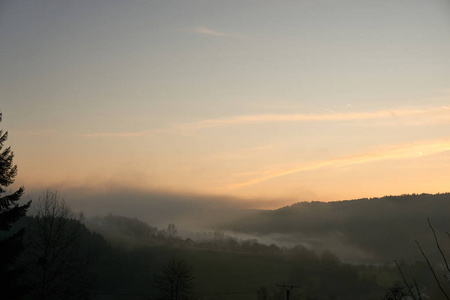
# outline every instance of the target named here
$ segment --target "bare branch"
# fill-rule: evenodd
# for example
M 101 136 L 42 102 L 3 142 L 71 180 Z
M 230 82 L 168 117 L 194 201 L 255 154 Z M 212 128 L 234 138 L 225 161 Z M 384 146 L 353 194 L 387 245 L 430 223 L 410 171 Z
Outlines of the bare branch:
M 82 257 L 80 250 L 83 227 L 80 221 L 70 208 L 59 195 L 57 192 L 47 190 L 41 196 L 37 202 L 36 209 L 36 217 L 33 218 L 29 228 L 30 253 L 36 262 L 35 273 L 33 278 L 39 286 L 39 291 L 35 292 L 34 299 L 79 299 L 89 288 L 92 284 L 89 280 L 88 265 L 90 262 Z
M 404 275 L 399 265 L 395 259 L 394 261 L 399 271 L 406 286 L 407 287 L 410 294 L 413 298 L 415 300 L 417 300 L 413 293 L 411 288 L 406 279 L 404 276 Z
M 437 247 L 445 263 L 446 268 L 449 273 L 450 271 L 450 269 L 446 258 L 441 248 L 439 243 L 434 229 L 429 218 L 427 219 L 428 221 L 429 227 L 431 228 L 436 244 Z
M 429 260 L 422 249 L 418 241 L 417 240 L 415 241 L 419 248 L 427 263 L 429 268 L 433 275 L 435 280 L 438 285 L 439 288 L 447 300 L 449 300 L 449 298 L 443 289 L 433 269 Z
M 416 287 L 418 298 L 419 296 L 419 300 L 423 300 L 421 294 L 421 293 L 419 289 L 419 287 L 415 279 L 416 278 L 413 278 L 415 289 Z
M 193 284 L 194 278 L 192 266 L 187 264 L 184 260 L 178 259 L 174 257 L 160 270 L 159 276 L 156 279 L 157 286 L 160 291 L 165 298 L 165 299 L 176 300 L 184 298 L 184 297 L 193 293 Z

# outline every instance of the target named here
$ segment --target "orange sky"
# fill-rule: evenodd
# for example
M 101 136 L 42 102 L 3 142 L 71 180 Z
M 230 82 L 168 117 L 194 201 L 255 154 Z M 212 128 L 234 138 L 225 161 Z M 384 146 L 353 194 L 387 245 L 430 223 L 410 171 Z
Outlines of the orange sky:
M 142 191 L 162 190 L 237 197 L 248 200 L 261 199 L 275 206 L 303 200 L 328 201 L 395 194 L 449 192 L 450 142 L 450 22 L 444 1 L 376 1 L 372 2 L 323 0 L 277 2 L 265 1 L 161 1 L 92 2 L 42 1 L 31 4 L 24 0 L 2 3 L 0 18 L 0 70 L 0 94 L 1 128 L 9 131 L 8 144 L 12 146 L 19 169 L 17 183 L 31 189 L 84 187 L 100 191 L 113 185 L 132 187 Z

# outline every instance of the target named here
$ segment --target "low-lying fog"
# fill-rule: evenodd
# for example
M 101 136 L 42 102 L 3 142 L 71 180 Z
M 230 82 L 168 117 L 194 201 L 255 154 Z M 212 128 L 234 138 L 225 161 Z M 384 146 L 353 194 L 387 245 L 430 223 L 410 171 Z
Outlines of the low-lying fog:
M 187 231 L 213 229 L 217 224 L 229 221 L 241 216 L 249 207 L 248 203 L 241 203 L 237 198 L 175 193 L 160 191 L 147 192 L 121 188 L 107 191 L 97 191 L 85 189 L 57 189 L 58 193 L 75 212 L 82 212 L 87 217 L 102 216 L 110 214 L 120 215 L 141 220 L 152 226 L 163 228 L 172 223 L 176 224 L 179 229 Z M 43 191 L 28 191 L 22 199 L 29 200 L 37 200 Z M 29 212 L 33 213 L 33 206 Z
M 57 191 L 75 212 L 82 212 L 88 218 L 110 214 L 136 218 L 160 229 L 165 228 L 171 223 L 175 224 L 179 234 L 185 237 L 194 237 L 196 232 L 206 232 L 219 231 L 239 239 L 256 239 L 261 243 L 268 245 L 275 244 L 281 247 L 292 247 L 298 245 L 302 245 L 310 249 L 314 249 L 319 251 L 332 248 L 334 252 L 344 258 L 350 257 L 367 258 L 370 254 L 358 249 L 354 246 L 349 246 L 343 235 L 338 232 L 312 238 L 301 234 L 273 233 L 267 234 L 255 233 L 246 233 L 222 229 L 220 225 L 231 223 L 235 220 L 239 220 L 258 210 L 250 209 L 250 205 L 259 205 L 258 201 L 250 202 L 239 201 L 237 198 L 173 193 L 158 191 L 146 192 L 124 189 L 119 189 L 112 191 L 103 192 L 79 189 L 66 189 Z M 37 200 L 43 191 L 31 191 L 25 195 L 23 199 Z M 29 212 L 33 213 L 33 206 Z
M 175 224 L 179 235 L 184 238 L 190 237 L 195 239 L 195 233 L 219 231 L 227 236 L 243 240 L 254 239 L 266 245 L 275 244 L 280 247 L 291 247 L 299 245 L 318 251 L 330 250 L 346 261 L 391 261 L 400 257 L 414 260 L 417 250 L 413 240 L 418 238 L 429 243 L 431 237 L 426 219 L 430 218 L 435 222 L 437 231 L 444 234 L 450 226 L 446 213 L 450 207 L 450 194 L 393 196 L 380 198 L 325 203 L 319 202 L 304 202 L 274 210 L 262 210 L 252 209 L 251 205 L 258 206 L 258 201 L 246 202 L 236 198 L 175 193 L 161 191 L 145 192 L 122 188 L 118 188 L 107 191 L 97 191 L 82 189 L 59 189 L 58 192 L 75 212 L 83 212 L 86 218 L 91 218 L 96 216 L 117 215 L 141 220 L 154 227 L 161 229 L 167 228 L 168 224 Z M 37 200 L 43 191 L 28 191 L 22 201 Z M 33 214 L 33 206 L 28 213 Z

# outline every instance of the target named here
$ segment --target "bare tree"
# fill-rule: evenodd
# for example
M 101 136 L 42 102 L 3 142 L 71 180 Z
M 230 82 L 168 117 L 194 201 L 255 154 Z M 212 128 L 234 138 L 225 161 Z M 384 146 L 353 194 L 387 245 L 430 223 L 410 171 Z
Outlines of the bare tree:
M 436 273 L 428 257 L 423 250 L 419 242 L 416 240 L 415 242 L 419 249 L 427 264 L 430 271 L 433 276 L 434 280 L 438 287 L 443 297 L 448 300 L 450 299 L 450 297 L 444 288 L 441 283 L 442 278 L 449 280 L 445 274 L 441 279 Z M 394 261 L 402 277 L 403 281 L 405 285 L 409 291 L 409 295 L 415 299 L 422 300 L 422 296 L 417 283 L 413 277 L 414 285 L 416 289 L 417 293 L 417 298 L 414 294 L 411 286 L 406 279 L 400 267 L 396 261 Z M 437 248 L 443 260 L 446 271 L 450 273 L 450 268 L 446 257 L 441 247 L 435 231 L 433 227 L 429 218 L 427 218 L 428 224 L 431 230 L 436 244 L 436 248 Z M 449 233 L 446 234 L 450 237 Z
M 167 234 L 168 238 L 176 238 L 177 236 L 177 230 L 175 226 L 175 224 L 171 223 L 170 225 L 169 223 L 167 230 Z
M 192 266 L 188 265 L 184 260 L 178 259 L 174 257 L 161 269 L 159 275 L 156 279 L 156 284 L 161 293 L 162 299 L 173 300 L 180 300 L 191 299 L 193 296 L 194 279 L 193 270 Z
M 176 225 L 172 223 L 168 225 L 167 229 L 163 229 L 159 231 L 158 230 L 157 236 L 158 238 L 163 239 L 172 240 L 176 238 L 177 238 L 177 230 L 175 226 Z
M 405 299 L 409 296 L 411 295 L 406 289 L 405 287 L 400 284 L 401 283 L 397 281 L 392 287 L 386 294 L 383 299 L 384 300 L 401 300 Z
M 52 191 L 46 190 L 39 198 L 36 205 L 36 215 L 31 222 L 28 229 L 29 237 L 29 249 L 31 258 L 34 262 L 34 267 L 33 278 L 36 287 L 34 294 L 34 299 L 82 299 L 87 298 L 87 292 L 90 287 L 88 275 L 88 268 L 89 260 L 81 256 L 80 251 L 80 246 L 83 229 L 83 226 L 80 221 L 82 217 L 74 214 L 70 208 L 56 191 Z
M 434 270 L 430 261 L 427 256 L 424 252 L 419 242 L 417 240 L 415 241 L 422 255 L 426 261 L 431 273 L 432 273 L 433 277 L 443 296 L 448 300 L 450 299 L 440 282 L 439 278 Z M 450 269 L 446 258 L 441 248 L 434 229 L 428 217 L 428 223 L 431 230 L 433 234 L 436 244 L 436 246 L 443 259 L 447 271 L 450 271 Z

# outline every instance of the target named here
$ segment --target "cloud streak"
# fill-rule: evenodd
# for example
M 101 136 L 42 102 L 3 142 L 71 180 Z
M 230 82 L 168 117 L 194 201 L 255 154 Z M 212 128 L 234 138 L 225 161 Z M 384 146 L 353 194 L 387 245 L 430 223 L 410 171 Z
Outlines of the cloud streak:
M 195 27 L 184 29 L 186 31 L 202 35 L 212 36 L 219 37 L 230 37 L 235 35 L 233 35 L 228 33 L 220 32 L 214 30 L 206 27 L 200 26 L 196 26 L 198 27 Z
M 339 113 L 335 112 L 324 114 L 265 114 L 240 116 L 232 118 L 203 120 L 198 122 L 181 124 L 179 127 L 185 130 L 196 130 L 215 127 L 234 126 L 255 124 L 268 123 L 297 122 L 304 122 L 313 121 L 317 122 L 326 121 L 346 121 L 369 120 L 389 120 L 396 119 L 400 120 L 409 117 L 427 117 L 427 121 L 433 121 L 429 119 L 439 116 L 436 120 L 450 120 L 450 107 L 443 106 L 421 109 L 385 110 L 370 112 L 355 112 Z
M 402 159 L 426 156 L 429 156 L 447 151 L 450 151 L 450 140 L 446 139 L 440 139 L 442 140 L 427 141 L 415 143 L 411 143 L 392 146 L 364 153 L 322 161 L 315 162 L 297 166 L 293 168 L 265 174 L 259 177 L 230 185 L 224 189 L 230 190 L 253 185 L 266 181 L 280 177 L 296 173 L 318 169 L 325 167 L 337 167 L 353 165 L 385 160 Z
M 53 129 L 34 129 L 36 130 L 32 130 L 20 131 L 16 132 L 17 134 L 25 136 L 38 136 L 56 134 L 57 132 L 57 131 Z
M 154 135 L 166 132 L 167 132 L 171 131 L 167 129 L 152 129 L 150 130 L 137 131 L 121 132 L 103 132 L 93 133 L 77 134 L 75 135 L 79 137 L 90 138 L 128 138 L 144 136 L 150 135 Z
M 252 125 L 274 123 L 324 122 L 342 122 L 378 120 L 393 124 L 413 125 L 436 124 L 446 122 L 450 122 L 450 106 L 442 106 L 440 107 L 435 107 L 416 109 L 390 110 L 384 110 L 369 112 L 350 112 L 342 113 L 325 110 L 330 113 L 316 114 L 265 114 L 247 115 L 228 118 L 203 120 L 195 122 L 173 124 L 172 127 L 130 132 L 105 132 L 80 134 L 76 136 L 93 138 L 97 137 L 110 138 L 127 138 L 168 133 L 189 136 L 194 134 L 199 130 L 211 128 Z

